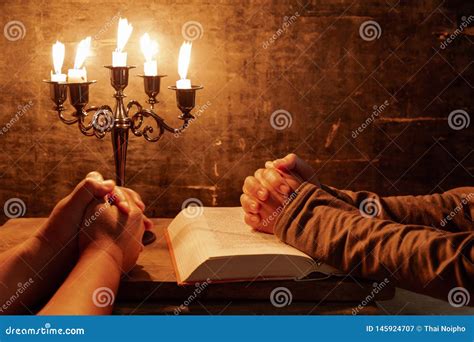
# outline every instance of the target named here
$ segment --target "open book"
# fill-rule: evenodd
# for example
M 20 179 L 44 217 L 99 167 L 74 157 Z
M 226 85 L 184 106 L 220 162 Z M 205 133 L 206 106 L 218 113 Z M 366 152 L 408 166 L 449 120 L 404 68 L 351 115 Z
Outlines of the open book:
M 178 282 L 182 284 L 200 282 L 207 280 L 216 281 L 240 281 L 274 279 L 294 279 L 303 278 L 313 272 L 318 272 L 326 274 L 340 274 L 339 271 L 327 265 L 315 262 L 312 258 L 300 251 L 282 242 L 273 235 L 257 232 L 245 224 L 243 219 L 244 213 L 240 207 L 230 208 L 217 208 L 207 207 L 203 208 L 189 207 L 180 212 L 167 229 L 166 234 Z

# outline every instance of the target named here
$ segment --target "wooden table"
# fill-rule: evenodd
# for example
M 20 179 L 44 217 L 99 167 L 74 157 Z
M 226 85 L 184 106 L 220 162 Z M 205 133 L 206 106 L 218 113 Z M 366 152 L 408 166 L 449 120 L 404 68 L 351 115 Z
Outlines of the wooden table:
M 116 300 L 115 313 L 120 314 L 282 314 L 352 314 L 352 309 L 360 304 L 371 291 L 373 282 L 364 281 L 348 278 L 331 278 L 324 280 L 302 282 L 288 281 L 262 281 L 219 284 L 210 284 L 194 299 L 196 286 L 178 286 L 163 232 L 172 219 L 153 219 L 155 224 L 154 231 L 158 239 L 144 249 L 135 268 L 122 280 Z M 0 252 L 12 247 L 28 238 L 47 219 L 43 218 L 21 218 L 7 221 L 0 229 Z M 270 292 L 280 286 L 290 289 L 292 296 L 292 301 L 290 305 L 280 308 L 273 306 L 270 301 Z M 377 294 L 377 299 L 388 299 L 394 296 L 394 287 L 387 287 Z M 359 314 L 379 314 L 377 307 L 372 300 Z M 311 292 L 312 301 L 305 300 Z M 184 301 L 189 302 L 189 306 L 183 307 Z

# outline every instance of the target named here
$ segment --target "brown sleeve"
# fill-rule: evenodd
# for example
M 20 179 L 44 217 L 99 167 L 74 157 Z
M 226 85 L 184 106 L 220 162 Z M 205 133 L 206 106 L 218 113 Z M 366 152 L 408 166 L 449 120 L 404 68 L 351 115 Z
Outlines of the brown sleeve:
M 276 221 L 275 234 L 283 241 L 306 253 L 316 259 L 353 275 L 378 280 L 388 278 L 400 287 L 447 300 L 449 291 L 455 287 L 463 287 L 473 294 L 470 305 L 474 305 L 474 232 L 452 233 L 420 225 L 406 225 L 387 220 L 363 217 L 353 206 L 332 196 L 325 191 L 310 184 L 304 184 L 299 190 L 297 196 L 285 209 Z
M 453 232 L 470 231 L 474 230 L 473 215 L 474 217 L 474 187 L 466 187 L 454 189 L 441 194 L 437 194 L 421 196 L 401 196 L 381 197 L 374 193 L 366 191 L 354 192 L 346 190 L 340 190 L 323 184 L 322 188 L 335 197 L 344 201 L 357 208 L 362 208 L 365 200 L 369 199 L 378 205 L 379 213 L 376 217 L 404 224 L 415 224 L 429 226 Z

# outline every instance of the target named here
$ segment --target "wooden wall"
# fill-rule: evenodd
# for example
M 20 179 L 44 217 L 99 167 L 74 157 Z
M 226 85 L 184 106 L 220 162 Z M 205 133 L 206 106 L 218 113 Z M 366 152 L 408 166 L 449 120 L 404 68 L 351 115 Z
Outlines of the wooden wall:
M 126 183 L 143 195 L 150 217 L 174 216 L 187 198 L 197 198 L 206 205 L 229 206 L 238 204 L 243 179 L 266 161 L 294 151 L 311 163 L 319 170 L 321 180 L 336 187 L 377 191 L 383 194 L 429 193 L 474 183 L 473 123 L 459 130 L 450 128 L 449 113 L 462 109 L 470 120 L 474 113 L 473 28 L 465 28 L 442 48 L 441 44 L 474 13 L 472 6 L 461 1 L 333 0 L 159 1 L 36 1 L 3 1 L 0 5 L 0 24 L 5 28 L 0 40 L 0 131 L 0 206 L 11 198 L 20 198 L 26 204 L 26 216 L 46 216 L 57 201 L 68 193 L 88 171 L 97 170 L 112 178 L 114 173 L 110 135 L 103 140 L 82 136 L 77 127 L 63 125 L 52 110 L 48 87 L 41 82 L 51 71 L 51 45 L 58 39 L 66 44 L 66 67 L 72 66 L 75 44 L 87 35 L 93 37 L 93 53 L 86 63 L 90 77 L 99 80 L 91 89 L 91 105 L 112 104 L 108 73 L 102 66 L 111 63 L 118 16 L 127 17 L 136 28 L 127 47 L 130 62 L 141 67 L 143 60 L 139 47 L 139 37 L 146 31 L 160 43 L 159 69 L 166 74 L 158 108 L 160 114 L 172 125 L 178 124 L 174 93 L 165 88 L 177 79 L 177 53 L 183 40 L 182 28 L 188 21 L 197 21 L 202 28 L 202 36 L 194 41 L 190 71 L 192 80 L 206 87 L 198 93 L 197 104 L 203 107 L 198 118 L 183 135 L 177 138 L 170 134 L 154 145 L 134 136 L 130 138 Z M 126 92 L 130 99 L 145 100 L 141 80 L 133 76 Z M 291 119 L 291 126 L 281 130 L 272 127 L 271 114 L 275 113 Z M 359 32 L 368 21 L 375 21 L 375 38 Z M 12 21 L 20 21 L 20 37 L 7 30 Z M 367 122 L 361 133 L 353 132 Z

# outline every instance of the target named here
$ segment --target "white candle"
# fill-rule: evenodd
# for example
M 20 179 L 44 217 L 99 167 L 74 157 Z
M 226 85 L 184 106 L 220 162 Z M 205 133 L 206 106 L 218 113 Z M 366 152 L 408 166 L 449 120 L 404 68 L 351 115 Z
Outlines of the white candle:
M 150 38 L 147 32 L 141 37 L 140 42 L 141 48 L 145 58 L 144 69 L 144 74 L 147 76 L 154 76 L 158 75 L 157 60 L 152 57 L 157 54 L 158 50 L 158 46 L 157 42 L 150 39 Z
M 157 76 L 158 72 L 157 66 L 157 62 L 156 60 L 153 60 L 149 61 L 145 61 L 144 66 L 144 74 L 147 76 Z
M 118 24 L 117 39 L 117 45 L 116 49 L 113 53 L 112 60 L 112 67 L 122 67 L 127 66 L 127 53 L 123 51 L 133 30 L 133 25 L 129 24 L 127 19 L 121 17 Z
M 178 73 L 181 79 L 176 82 L 176 87 L 179 89 L 191 89 L 191 83 L 190 79 L 187 79 L 187 74 L 190 61 L 192 44 L 191 42 L 184 42 L 180 48 L 178 64 Z
M 52 71 L 51 73 L 51 81 L 54 82 L 66 82 L 66 75 L 62 73 L 61 69 L 63 65 L 65 53 L 65 45 L 58 41 L 52 46 L 53 66 L 54 70 L 54 74 Z
M 176 81 L 176 87 L 179 89 L 191 89 L 191 80 L 189 79 L 179 79 L 181 80 Z
M 51 73 L 51 81 L 54 82 L 66 82 L 67 78 L 67 75 L 65 74 L 59 73 L 61 74 L 56 74 L 52 72 Z
M 76 83 L 87 82 L 87 73 L 85 67 L 81 69 L 69 69 L 68 72 L 68 82 L 71 83 Z
M 68 70 L 68 82 L 72 83 L 85 82 L 87 81 L 87 74 L 86 69 L 83 65 L 89 53 L 90 46 L 91 42 L 91 37 L 87 37 L 78 44 L 74 66 L 74 68 Z
M 121 52 L 115 51 L 113 52 L 112 65 L 115 67 L 123 67 L 127 66 L 127 53 L 125 52 Z

